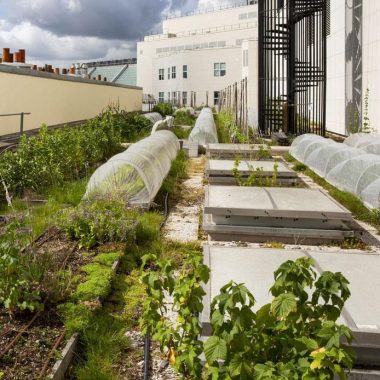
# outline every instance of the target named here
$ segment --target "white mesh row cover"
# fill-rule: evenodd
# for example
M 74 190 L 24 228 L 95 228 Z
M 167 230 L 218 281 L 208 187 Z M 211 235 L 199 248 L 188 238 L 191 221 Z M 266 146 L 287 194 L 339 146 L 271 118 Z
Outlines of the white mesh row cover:
M 316 135 L 309 134 L 307 135 L 303 135 L 299 137 L 306 136 L 301 139 L 296 138 L 293 142 L 290 148 L 289 153 L 295 158 L 299 161 L 304 163 L 305 161 L 306 155 L 312 153 L 313 149 L 317 149 L 319 146 L 323 146 L 336 143 L 330 139 L 326 139 L 320 136 Z M 319 142 L 322 145 L 314 145 Z
M 324 138 L 318 135 L 312 134 L 304 134 L 299 136 L 294 139 L 291 145 L 291 147 L 295 148 L 297 145 L 305 139 L 310 139 L 308 138 L 315 139 L 322 139 Z
M 152 113 L 147 113 L 140 115 L 146 118 L 151 121 L 152 125 L 153 125 L 157 122 L 162 120 L 162 117 L 160 113 L 156 112 L 150 112 Z
M 163 129 L 167 129 L 167 128 L 171 129 L 173 126 L 174 117 L 170 116 L 165 116 L 167 117 L 163 120 L 157 121 L 153 126 L 151 133 L 152 134 L 156 133 L 157 130 Z
M 157 132 L 133 145 L 124 152 L 116 155 L 96 170 L 90 179 L 86 190 L 85 199 L 114 198 L 123 199 L 129 204 L 138 204 L 145 205 L 152 202 L 169 172 L 172 162 L 175 158 L 179 149 L 179 143 L 177 137 L 170 131 L 164 130 Z
M 380 208 L 380 178 L 379 178 L 373 182 L 366 187 L 361 193 L 361 197 L 365 205 L 369 208 Z
M 372 143 L 363 147 L 359 148 L 365 151 L 367 153 L 380 155 L 380 139 L 379 142 Z
M 195 125 L 191 132 L 189 137 L 189 141 L 196 142 L 201 145 L 205 145 L 209 143 L 218 143 L 218 139 L 217 132 L 211 108 L 204 107 L 196 121 Z
M 330 171 L 335 167 L 344 161 L 365 154 L 363 150 L 350 147 L 344 144 L 335 143 L 333 144 L 329 144 L 322 146 L 315 150 L 309 155 L 305 161 L 305 164 L 308 166 L 321 177 L 325 178 Z
M 359 148 L 363 148 L 368 145 L 374 143 L 380 143 L 380 135 L 375 133 L 367 133 L 359 132 L 361 133 L 356 133 L 349 136 L 345 139 L 344 144 L 348 145 L 349 146 Z
M 365 154 L 344 161 L 342 162 L 329 172 L 326 177 L 327 181 L 342 190 L 350 192 L 361 198 L 363 190 L 380 178 L 380 156 L 369 154 Z M 373 207 L 379 207 L 378 205 Z

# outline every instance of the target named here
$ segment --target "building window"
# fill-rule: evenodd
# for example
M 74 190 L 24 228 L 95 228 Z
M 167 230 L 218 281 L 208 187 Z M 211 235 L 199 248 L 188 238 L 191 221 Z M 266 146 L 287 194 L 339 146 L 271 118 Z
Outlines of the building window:
M 214 63 L 214 76 L 217 77 L 221 77 L 226 75 L 226 63 Z
M 187 92 L 182 92 L 182 103 L 185 107 L 187 104 Z
M 171 76 L 171 69 L 169 66 L 167 69 L 167 79 L 169 80 Z
M 159 92 L 159 96 L 158 101 L 160 103 L 164 103 L 164 92 Z
M 248 67 L 248 50 L 243 50 L 243 67 Z
M 159 69 L 159 80 L 164 80 L 164 69 Z
M 168 92 L 168 102 L 172 101 L 171 100 L 171 94 L 172 93 Z
M 176 66 L 172 66 L 171 71 L 171 75 L 172 79 L 175 79 L 176 77 Z
M 219 101 L 220 91 L 214 91 L 214 106 L 218 105 Z
M 188 67 L 187 65 L 183 65 L 183 78 L 186 79 L 188 78 Z
M 177 97 L 177 93 L 176 92 L 172 92 L 172 103 L 175 104 L 176 104 Z

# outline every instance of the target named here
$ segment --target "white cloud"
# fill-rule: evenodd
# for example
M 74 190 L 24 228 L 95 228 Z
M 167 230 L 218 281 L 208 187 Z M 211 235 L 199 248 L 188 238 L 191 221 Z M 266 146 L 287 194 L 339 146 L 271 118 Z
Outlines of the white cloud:
M 55 65 L 64 66 L 70 65 L 72 62 L 102 59 L 126 58 L 134 56 L 134 43 L 130 44 L 123 41 L 115 40 L 107 40 L 94 37 L 67 36 L 61 37 L 35 26 L 28 22 L 24 22 L 6 30 L 0 29 L 0 46 L 9 47 L 13 50 L 17 50 L 21 48 L 25 48 L 27 53 L 27 61 L 33 63 L 41 65 L 46 63 Z M 4 20 L 0 20 L 1 26 Z

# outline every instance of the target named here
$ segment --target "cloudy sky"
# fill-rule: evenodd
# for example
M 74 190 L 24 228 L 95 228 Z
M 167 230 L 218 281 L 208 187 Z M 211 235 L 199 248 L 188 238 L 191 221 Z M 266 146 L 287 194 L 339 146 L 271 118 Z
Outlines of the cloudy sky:
M 0 0 L 0 47 L 10 47 L 12 51 L 25 48 L 27 52 L 27 61 L 39 64 L 48 63 L 58 66 L 67 66 L 74 62 L 104 59 L 114 59 L 135 57 L 136 41 L 148 33 L 153 32 L 160 32 L 160 22 L 165 15 L 184 12 L 237 2 L 237 0 L 101 0 Z

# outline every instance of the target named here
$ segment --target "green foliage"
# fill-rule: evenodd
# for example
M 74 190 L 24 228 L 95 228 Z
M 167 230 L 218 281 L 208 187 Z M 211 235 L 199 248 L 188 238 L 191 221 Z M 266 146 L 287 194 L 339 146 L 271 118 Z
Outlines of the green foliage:
M 109 294 L 111 287 L 110 282 L 112 275 L 112 270 L 111 265 L 105 265 L 98 262 L 94 262 L 83 267 L 82 271 L 88 275 L 85 282 L 79 284 L 76 291 L 73 296 L 73 300 L 89 301 L 97 299 L 104 299 Z M 113 260 L 115 255 L 111 255 Z
M 42 307 L 41 297 L 43 291 L 42 282 L 46 268 L 45 262 L 41 258 L 36 256 L 33 250 L 24 252 L 22 250 L 29 238 L 22 229 L 24 227 L 17 223 L 13 223 L 7 227 L 5 231 L 0 236 L 0 306 L 7 308 L 11 314 L 18 310 L 28 310 L 33 311 Z
M 177 111 L 174 118 L 174 125 L 187 126 L 194 126 L 196 119 L 196 117 L 192 115 L 189 111 Z
M 120 129 L 121 135 L 122 140 L 129 142 L 135 142 L 149 134 L 151 130 L 152 126 L 150 121 L 146 118 L 137 113 L 132 113 L 128 114 L 123 112 L 124 113 L 116 114 L 116 118 L 118 122 L 118 125 Z
M 151 242 L 159 238 L 160 234 L 161 225 L 164 219 L 162 214 L 155 212 L 144 212 L 138 219 L 139 222 L 136 229 L 136 240 L 137 244 L 144 244 L 148 242 Z
M 172 163 L 171 168 L 168 175 L 164 181 L 162 186 L 160 190 L 161 193 L 167 193 L 172 194 L 175 192 L 176 188 L 179 184 L 180 180 L 188 178 L 187 171 L 188 164 L 189 160 L 184 151 L 180 150 L 177 155 L 175 160 Z
M 313 267 L 313 260 L 306 257 L 283 263 L 274 273 L 275 284 L 269 290 L 274 299 L 254 313 L 255 298 L 244 285 L 231 282 L 224 286 L 211 303 L 211 321 L 212 333 L 203 346 L 198 339 L 200 331 L 199 319 L 193 316 L 202 310 L 203 291 L 199 282 L 208 282 L 209 272 L 198 257 L 194 263 L 186 263 L 178 279 L 175 275 L 175 268 L 170 261 L 157 261 L 156 257 L 147 256 L 144 265 L 149 260 L 156 270 L 147 272 L 141 278 L 146 287 L 147 293 L 141 325 L 144 333 L 150 332 L 153 336 L 168 353 L 169 361 L 185 378 L 198 379 L 306 379 L 310 380 L 333 379 L 336 374 L 342 379 L 347 378 L 343 370 L 353 368 L 353 352 L 349 346 L 352 340 L 352 334 L 348 327 L 336 323 L 349 296 L 348 282 L 341 273 L 323 272 L 318 279 Z M 177 323 L 173 324 L 165 316 L 169 305 L 163 302 L 167 294 L 174 297 L 174 309 L 178 314 Z M 204 370 L 199 362 L 199 355 L 204 352 L 207 362 Z
M 120 141 L 121 140 L 119 120 L 121 116 L 115 116 L 114 110 L 108 109 L 99 116 L 90 120 L 81 127 L 73 128 L 68 127 L 49 132 L 44 125 L 37 136 L 28 138 L 24 134 L 19 143 L 16 152 L 7 152 L 0 156 L 0 180 L 7 188 L 10 195 L 14 197 L 22 195 L 26 189 L 36 192 L 41 192 L 52 186 L 60 186 L 66 181 L 70 181 L 84 177 L 95 164 L 102 162 L 121 150 Z M 5 202 L 5 192 L 0 190 L 0 201 Z
M 87 327 L 92 317 L 92 313 L 90 309 L 83 304 L 78 304 L 70 302 L 68 303 L 62 304 L 58 306 L 58 310 L 59 314 L 63 317 L 65 323 L 65 327 L 68 337 L 75 333 L 82 331 Z
M 176 126 L 171 129 L 170 130 L 175 134 L 178 139 L 182 139 L 184 140 L 188 139 L 191 132 L 192 128 L 183 128 L 179 126 Z
M 203 258 L 198 251 L 191 251 L 184 262 L 180 274 L 176 276 L 176 267 L 171 260 L 158 261 L 156 256 L 148 255 L 143 257 L 143 269 L 148 262 L 157 266 L 157 270 L 144 273 L 141 279 L 145 285 L 147 294 L 144 304 L 144 311 L 140 322 L 143 334 L 150 333 L 160 344 L 161 348 L 167 351 L 170 362 L 182 375 L 197 379 L 201 378 L 202 366 L 200 356 L 203 344 L 198 338 L 201 333 L 202 327 L 196 314 L 203 310 L 202 300 L 205 293 L 200 283 L 208 282 L 209 276 L 209 268 L 202 263 Z M 164 301 L 166 295 L 173 297 L 173 310 L 177 312 L 177 324 L 164 318 L 169 307 Z
M 134 238 L 134 234 L 136 225 L 136 220 L 139 214 L 138 209 L 127 209 L 122 201 L 97 201 L 90 203 L 82 203 L 74 209 L 65 210 L 62 214 L 60 224 L 64 231 L 72 238 L 79 240 L 80 246 L 88 249 L 98 244 L 109 242 L 125 242 Z
M 153 109 L 153 112 L 157 112 L 161 114 L 164 117 L 168 115 L 172 115 L 173 113 L 173 107 L 171 103 L 159 103 L 155 105 Z
M 276 161 L 274 161 L 273 166 L 273 172 L 272 177 L 265 177 L 263 171 L 263 167 L 258 167 L 255 169 L 250 165 L 250 175 L 245 179 L 239 170 L 239 165 L 241 161 L 239 157 L 237 157 L 234 162 L 234 166 L 232 172 L 233 175 L 236 181 L 239 186 L 255 186 L 262 187 L 279 186 L 277 178 L 278 172 L 278 165 Z

